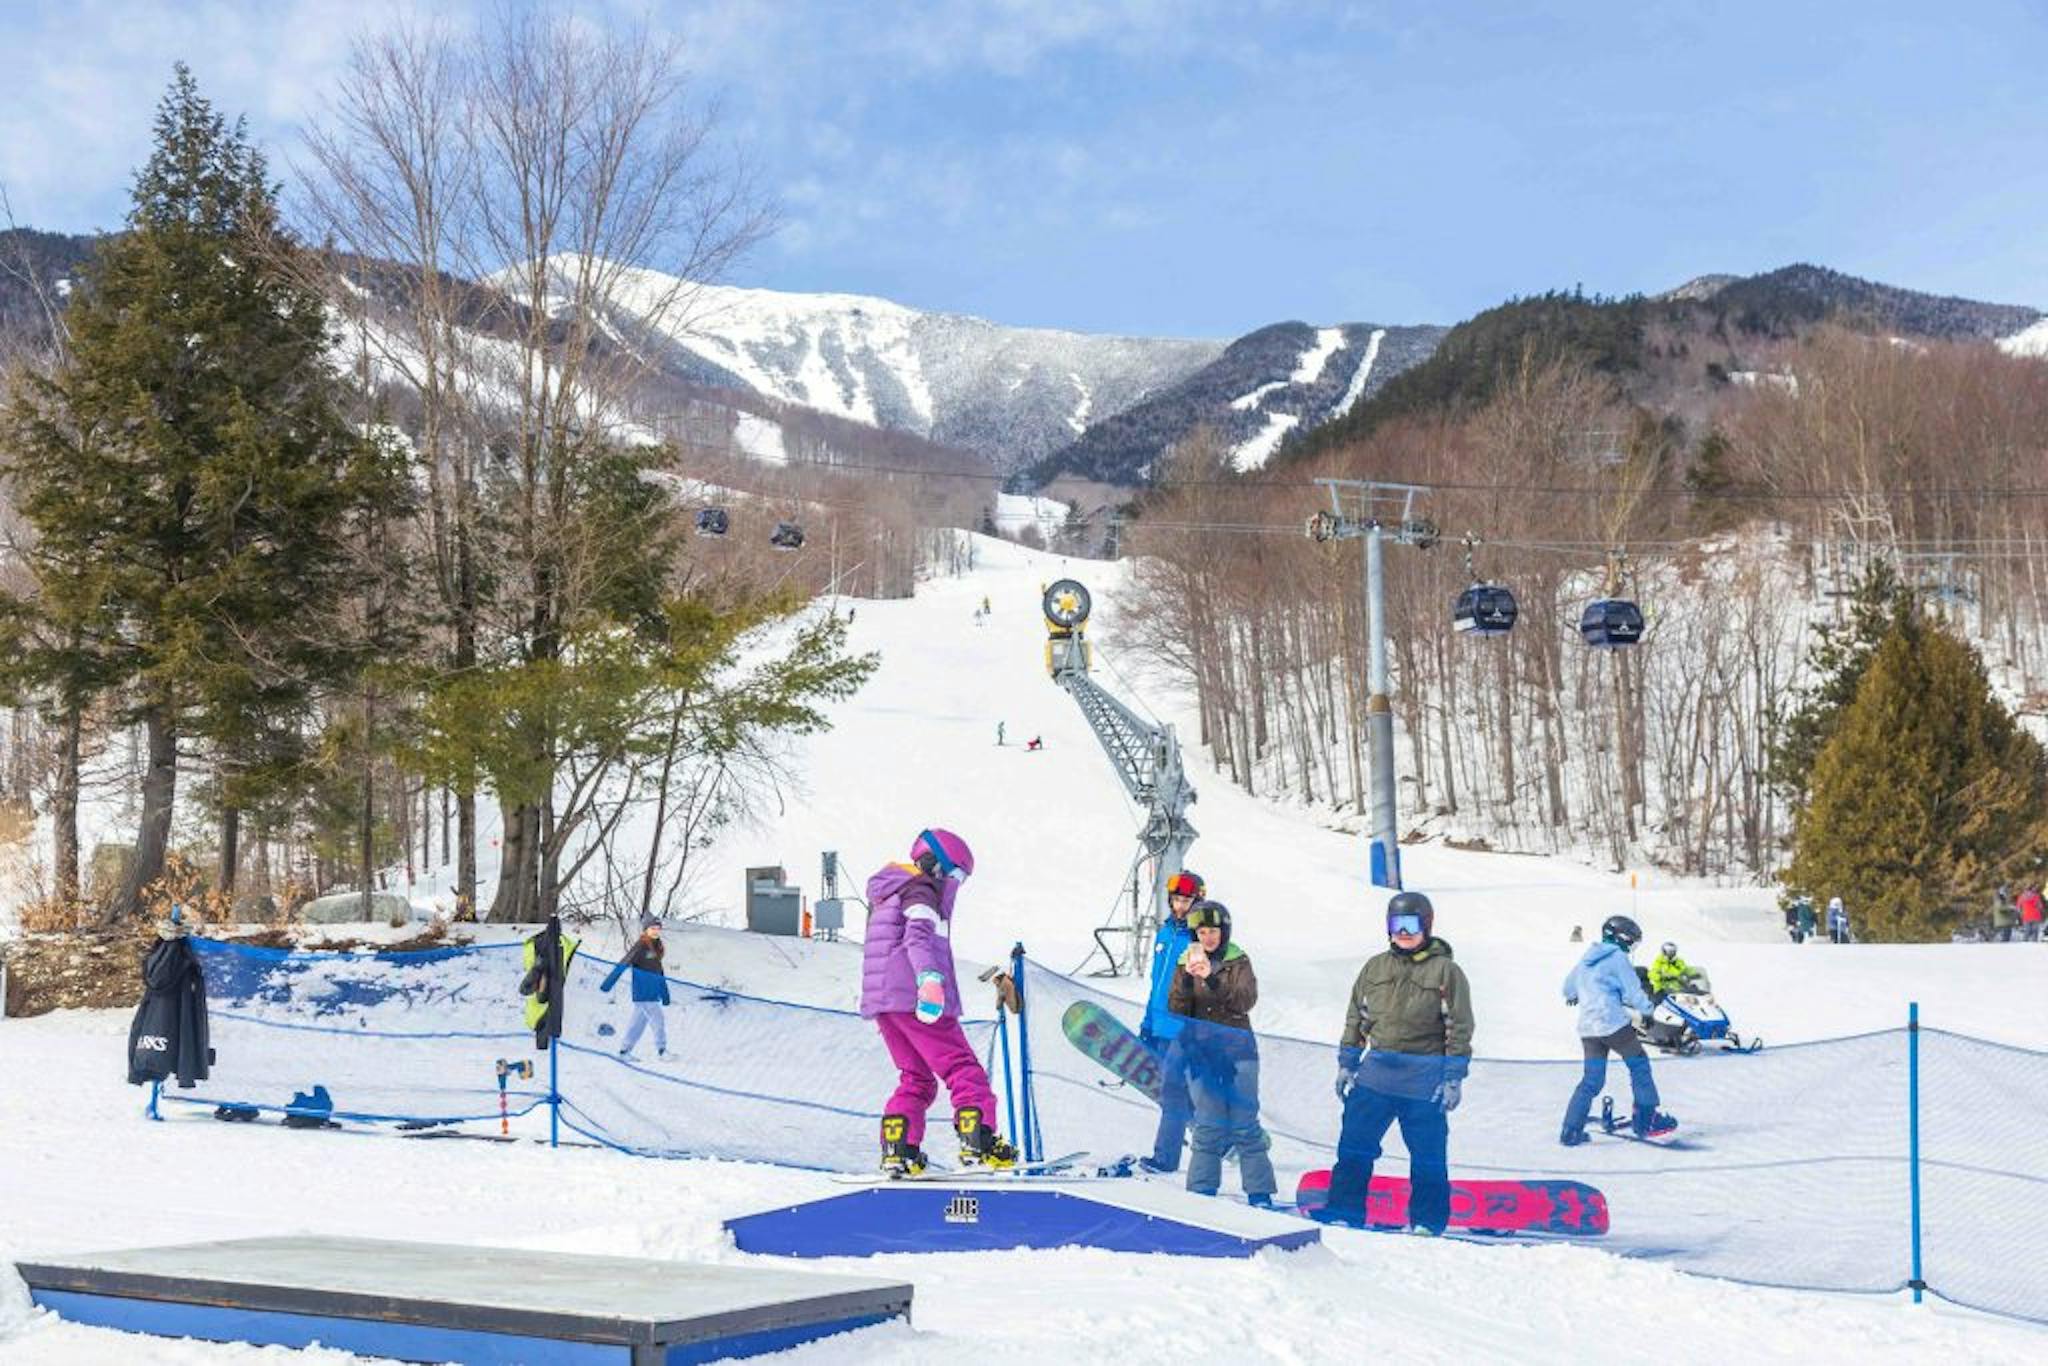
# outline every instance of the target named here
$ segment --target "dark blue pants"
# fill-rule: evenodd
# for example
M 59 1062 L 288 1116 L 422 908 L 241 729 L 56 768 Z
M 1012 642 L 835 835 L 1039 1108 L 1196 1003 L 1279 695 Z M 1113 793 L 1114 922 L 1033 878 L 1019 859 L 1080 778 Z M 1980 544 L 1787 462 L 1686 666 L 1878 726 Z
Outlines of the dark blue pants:
M 1566 1133 L 1581 1133 L 1588 1121 L 1592 1102 L 1604 1086 L 1609 1052 L 1621 1055 L 1630 1075 L 1634 1109 L 1639 1114 L 1656 1108 L 1660 1100 L 1652 1075 L 1650 1062 L 1632 1027 L 1625 1026 L 1606 1037 L 1582 1038 L 1584 1061 L 1582 1078 L 1572 1094 L 1563 1126 Z
M 1155 1139 L 1153 1161 L 1164 1170 L 1176 1170 L 1179 1166 L 1192 1113 L 1185 1052 L 1178 1037 L 1160 1046 L 1161 1072 L 1161 1116 Z
M 1347 1098 L 1328 1196 L 1330 1213 L 1364 1219 L 1374 1163 L 1382 1154 L 1382 1139 L 1396 1121 L 1409 1156 L 1410 1177 L 1409 1222 L 1440 1234 L 1448 1224 L 1450 1201 L 1447 1155 L 1448 1122 L 1440 1103 L 1433 1099 L 1396 1096 L 1360 1086 L 1354 1086 Z

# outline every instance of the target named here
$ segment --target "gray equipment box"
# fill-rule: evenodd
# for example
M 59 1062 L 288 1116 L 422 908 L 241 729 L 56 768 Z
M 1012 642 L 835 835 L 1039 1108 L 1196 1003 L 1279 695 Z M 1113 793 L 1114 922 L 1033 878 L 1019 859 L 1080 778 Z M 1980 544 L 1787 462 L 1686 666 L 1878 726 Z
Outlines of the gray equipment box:
M 751 932 L 796 937 L 801 935 L 802 894 L 799 889 L 786 885 L 784 869 L 778 865 L 746 869 L 746 926 Z

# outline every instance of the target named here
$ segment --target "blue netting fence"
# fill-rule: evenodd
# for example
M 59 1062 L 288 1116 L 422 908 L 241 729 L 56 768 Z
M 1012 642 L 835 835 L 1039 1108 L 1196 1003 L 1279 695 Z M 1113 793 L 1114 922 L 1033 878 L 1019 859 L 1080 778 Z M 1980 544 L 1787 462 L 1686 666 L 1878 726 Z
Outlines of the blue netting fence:
M 612 962 L 583 952 L 571 968 L 565 1032 L 552 1058 L 522 1025 L 521 945 L 454 947 L 419 952 L 305 953 L 200 941 L 218 1065 L 196 1090 L 164 1089 L 164 1100 L 276 1110 L 315 1082 L 328 1088 L 338 1121 L 496 1132 L 500 1110 L 499 1060 L 532 1062 L 533 1078 L 509 1077 L 503 1099 L 514 1133 L 598 1143 L 643 1155 L 716 1157 L 845 1170 L 873 1167 L 877 1117 L 897 1078 L 872 1024 L 854 1014 L 750 997 L 714 986 L 669 977 L 668 1058 L 656 1058 L 652 1035 L 618 1057 L 632 1011 L 628 980 L 599 991 Z M 1884 1294 L 1907 1289 L 1914 1276 L 1909 1066 L 1914 1033 L 1904 1028 L 1741 1055 L 1654 1058 L 1664 1108 L 1680 1117 L 1685 1147 L 1666 1149 L 1601 1136 L 1581 1149 L 1558 1145 L 1559 1122 L 1582 1067 L 1570 1061 L 1476 1060 L 1450 1127 L 1453 1178 L 1569 1178 L 1604 1191 L 1613 1223 L 1601 1247 L 1697 1273 L 1783 1287 Z M 2048 1055 L 1929 1029 L 1918 1030 L 1920 1246 L 1928 1291 L 1966 1306 L 2048 1323 L 2048 1285 L 2033 1258 L 2048 1220 Z M 1093 1002 L 1135 1029 L 1140 1009 L 1083 983 L 1025 963 L 1026 1023 L 971 1020 L 966 1027 L 1005 1102 L 1002 1128 L 1015 1131 L 1025 1099 L 1021 1055 L 1028 1045 L 1036 1146 L 1046 1156 L 1080 1149 L 1104 1158 L 1151 1151 L 1159 1108 L 1069 1043 L 1060 1022 L 1076 1002 Z M 1259 1103 L 1284 1197 L 1302 1171 L 1331 1165 L 1340 1120 L 1334 1043 L 1258 1035 Z M 1398 1133 L 1389 1135 L 1380 1171 L 1406 1174 Z M 1627 1113 L 1628 1077 L 1617 1061 L 1605 1091 Z M 932 1130 L 943 1135 L 948 1109 L 941 1093 Z

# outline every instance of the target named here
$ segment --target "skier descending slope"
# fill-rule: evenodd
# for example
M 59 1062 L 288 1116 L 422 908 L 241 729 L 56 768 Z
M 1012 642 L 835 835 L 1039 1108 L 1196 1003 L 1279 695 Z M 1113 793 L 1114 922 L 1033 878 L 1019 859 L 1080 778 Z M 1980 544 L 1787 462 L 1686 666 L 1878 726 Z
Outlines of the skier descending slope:
M 1584 1143 L 1591 1104 L 1604 1085 L 1609 1052 L 1621 1054 L 1628 1069 L 1633 1095 L 1632 1130 L 1638 1138 L 1663 1139 L 1676 1131 L 1677 1121 L 1662 1113 L 1650 1063 L 1633 1028 L 1632 1015 L 1649 1013 L 1653 1006 L 1629 961 L 1628 953 L 1642 938 L 1641 928 L 1629 917 L 1615 915 L 1603 923 L 1601 942 L 1590 947 L 1563 983 L 1566 1004 L 1577 1007 L 1585 1071 L 1569 1102 L 1559 1139 L 1566 1147 Z
M 961 1009 L 949 928 L 956 896 L 975 866 L 971 850 L 959 836 L 943 829 L 926 829 L 913 842 L 908 863 L 889 863 L 868 880 L 867 894 L 870 910 L 864 945 L 861 1014 L 875 1021 L 901 1078 L 881 1120 L 882 1169 L 898 1176 L 916 1176 L 928 1166 L 922 1146 L 927 1113 L 942 1077 L 955 1109 L 954 1121 L 963 1166 L 1011 1167 L 1017 1162 L 1017 1151 L 987 1123 L 996 1114 L 996 1101 L 986 1074 L 960 1024 Z

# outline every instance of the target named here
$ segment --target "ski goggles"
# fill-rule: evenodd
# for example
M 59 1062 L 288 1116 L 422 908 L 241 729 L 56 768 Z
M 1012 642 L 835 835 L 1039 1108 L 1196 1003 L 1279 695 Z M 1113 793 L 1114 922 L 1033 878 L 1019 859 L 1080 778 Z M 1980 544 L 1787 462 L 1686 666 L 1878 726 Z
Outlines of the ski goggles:
M 945 879 L 960 883 L 968 879 L 967 869 L 949 859 L 942 846 L 928 829 L 920 834 L 920 839 L 927 853 L 931 856 L 937 872 Z
M 1419 915 L 1411 913 L 1402 913 L 1388 916 L 1387 931 L 1390 938 L 1410 935 L 1419 937 L 1424 933 L 1422 919 Z
M 1217 907 L 1205 905 L 1192 909 L 1185 920 L 1190 929 L 1213 928 L 1221 930 L 1228 928 L 1227 915 Z
M 1170 898 L 1179 897 L 1199 899 L 1202 889 L 1202 883 L 1191 874 L 1183 872 L 1175 875 L 1167 884 L 1167 894 Z

